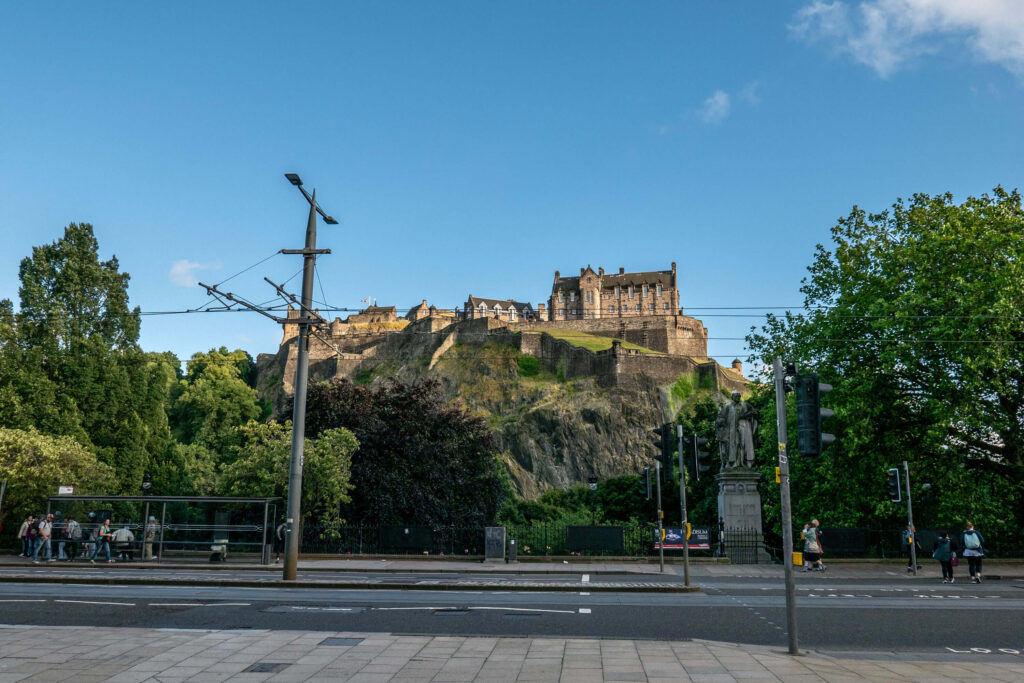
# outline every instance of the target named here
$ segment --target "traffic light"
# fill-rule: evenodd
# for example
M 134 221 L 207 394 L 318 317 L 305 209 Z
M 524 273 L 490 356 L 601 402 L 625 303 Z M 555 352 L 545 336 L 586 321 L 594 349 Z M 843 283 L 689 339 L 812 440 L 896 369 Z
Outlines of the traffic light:
M 816 456 L 821 454 L 823 448 L 835 441 L 834 435 L 821 432 L 821 426 L 822 418 L 830 417 L 835 413 L 830 409 L 820 407 L 821 395 L 832 391 L 831 385 L 818 382 L 817 373 L 796 376 L 796 399 L 798 426 L 798 451 L 801 455 L 810 456 Z
M 902 498 L 902 490 L 900 482 L 900 475 L 899 468 L 891 468 L 888 470 L 887 483 L 887 492 L 891 501 L 894 502 L 901 502 Z
M 657 459 L 661 462 L 662 482 L 667 485 L 672 484 L 673 476 L 672 456 L 673 450 L 672 438 L 674 434 L 673 425 L 669 423 L 666 423 L 661 426 L 652 430 L 655 436 L 653 442 L 658 451 Z
M 643 467 L 643 473 L 640 478 L 640 484 L 641 490 L 645 495 L 647 500 L 651 500 L 651 492 L 650 467 Z
M 698 481 L 701 475 L 705 474 L 711 470 L 711 456 L 709 452 L 702 449 L 708 444 L 708 439 L 695 434 L 693 437 L 693 446 L 695 462 L 695 474 Z

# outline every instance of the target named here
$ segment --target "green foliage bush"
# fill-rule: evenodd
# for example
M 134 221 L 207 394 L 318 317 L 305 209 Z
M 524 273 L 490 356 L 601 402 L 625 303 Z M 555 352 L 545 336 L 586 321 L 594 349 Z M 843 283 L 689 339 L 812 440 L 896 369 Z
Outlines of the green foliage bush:
M 538 375 L 540 371 L 540 360 L 535 356 L 528 354 L 519 354 L 517 359 L 520 375 L 523 377 L 534 377 Z

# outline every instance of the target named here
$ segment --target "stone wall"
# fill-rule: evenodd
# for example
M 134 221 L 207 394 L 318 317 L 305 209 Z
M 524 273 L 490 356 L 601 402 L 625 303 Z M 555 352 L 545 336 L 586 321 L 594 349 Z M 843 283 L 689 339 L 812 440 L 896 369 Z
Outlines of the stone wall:
M 707 356 L 707 330 L 700 321 L 687 316 L 645 316 L 626 319 L 603 319 L 545 322 L 541 321 L 512 323 L 509 328 L 522 331 L 550 328 L 574 330 L 594 335 L 622 339 L 651 350 L 672 355 L 687 356 L 703 358 Z

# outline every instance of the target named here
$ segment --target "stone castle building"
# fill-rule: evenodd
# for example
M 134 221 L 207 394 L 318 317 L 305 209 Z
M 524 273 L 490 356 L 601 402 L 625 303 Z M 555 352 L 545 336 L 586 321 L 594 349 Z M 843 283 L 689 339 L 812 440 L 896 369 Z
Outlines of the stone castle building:
M 700 320 L 684 315 L 680 307 L 676 265 L 673 261 L 670 270 L 608 274 L 601 268 L 581 267 L 579 276 L 562 277 L 556 270 L 548 302 L 536 305 L 511 299 L 494 299 L 469 295 L 463 306 L 452 309 L 439 309 L 423 299 L 402 317 L 394 306 L 371 306 L 343 320 L 335 319 L 310 341 L 311 376 L 318 379 L 353 377 L 381 364 L 383 358 L 402 357 L 414 347 L 429 357 L 429 368 L 454 344 L 508 343 L 539 358 L 552 373 L 561 367 L 566 377 L 595 376 L 605 385 L 625 386 L 640 381 L 673 382 L 682 374 L 696 373 L 713 379 L 715 386 L 734 388 L 746 386 L 739 360 L 725 368 L 707 356 L 708 332 Z M 286 394 L 291 392 L 291 365 L 294 361 L 297 324 L 284 324 L 284 338 L 276 355 L 261 354 L 257 365 L 280 365 Z M 570 343 L 575 333 L 581 339 L 604 336 L 618 341 L 608 350 L 595 352 L 585 349 L 586 344 Z M 289 311 L 289 318 L 297 318 L 297 312 Z
M 660 271 L 628 273 L 621 266 L 617 274 L 606 274 L 601 266 L 596 273 L 590 266 L 580 269 L 580 275 L 564 277 L 556 270 L 547 308 L 551 321 L 677 315 L 679 308 L 679 297 L 676 274 L 676 263 L 672 262 L 670 271 Z

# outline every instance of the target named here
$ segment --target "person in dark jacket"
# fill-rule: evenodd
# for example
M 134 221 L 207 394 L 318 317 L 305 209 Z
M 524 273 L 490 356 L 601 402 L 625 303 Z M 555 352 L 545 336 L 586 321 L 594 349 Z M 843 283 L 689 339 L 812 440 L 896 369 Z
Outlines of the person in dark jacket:
M 984 548 L 983 550 L 984 539 L 980 531 L 976 530 L 972 522 L 966 521 L 966 528 L 961 534 L 960 540 L 963 551 L 963 556 L 967 558 L 969 566 L 969 572 L 973 583 L 981 583 L 982 558 L 984 557 Z
M 943 576 L 943 583 L 954 583 L 952 559 L 957 547 L 949 536 L 947 531 L 943 530 L 939 535 L 933 546 L 933 558 L 939 561 L 942 568 Z

